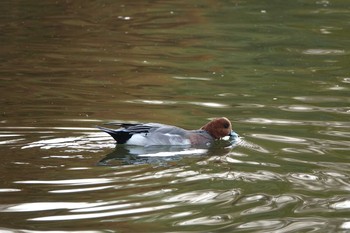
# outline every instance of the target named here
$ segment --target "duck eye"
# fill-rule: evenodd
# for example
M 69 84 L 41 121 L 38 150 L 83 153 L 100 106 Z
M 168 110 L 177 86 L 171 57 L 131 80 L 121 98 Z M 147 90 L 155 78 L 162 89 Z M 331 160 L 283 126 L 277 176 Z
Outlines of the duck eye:
M 229 124 L 228 123 L 224 123 L 223 127 L 224 125 L 224 128 L 228 129 L 226 128 L 229 128 Z

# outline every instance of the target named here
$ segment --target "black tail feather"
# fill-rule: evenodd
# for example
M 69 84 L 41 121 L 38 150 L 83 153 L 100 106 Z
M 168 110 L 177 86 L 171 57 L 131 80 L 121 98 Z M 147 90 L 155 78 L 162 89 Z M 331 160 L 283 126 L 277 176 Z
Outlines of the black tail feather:
M 131 137 L 133 135 L 128 132 L 126 132 L 121 129 L 115 130 L 98 126 L 96 127 L 98 128 L 104 132 L 107 133 L 114 138 L 114 139 L 118 144 L 122 144 L 126 143 Z
M 111 122 L 106 122 L 108 123 L 104 123 L 104 125 L 117 126 L 123 127 L 124 128 L 128 128 L 134 126 L 141 125 L 138 123 L 127 123 Z

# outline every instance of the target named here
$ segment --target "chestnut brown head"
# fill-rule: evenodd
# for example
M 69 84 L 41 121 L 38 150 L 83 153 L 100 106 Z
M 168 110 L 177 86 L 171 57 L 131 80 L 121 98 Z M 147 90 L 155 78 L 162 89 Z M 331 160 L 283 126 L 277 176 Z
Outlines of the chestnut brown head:
M 211 121 L 202 127 L 201 129 L 206 131 L 215 139 L 219 139 L 223 137 L 228 136 L 231 134 L 232 128 L 231 122 L 225 117 L 220 117 L 222 118 L 216 118 Z

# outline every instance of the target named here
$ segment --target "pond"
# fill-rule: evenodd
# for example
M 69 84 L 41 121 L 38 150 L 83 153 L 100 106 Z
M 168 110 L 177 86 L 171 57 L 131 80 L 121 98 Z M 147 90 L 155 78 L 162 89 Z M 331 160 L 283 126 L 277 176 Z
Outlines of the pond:
M 350 6 L 347 0 L 253 1 L 124 1 L 4 1 L 0 4 L 1 56 L 0 85 L 1 96 L 0 139 L 1 164 L 0 175 L 0 229 L 4 232 L 40 232 L 45 231 L 84 232 L 350 232 L 350 77 L 349 24 Z M 198 129 L 211 119 L 223 116 L 230 119 L 242 142 L 229 146 L 219 141 L 209 148 L 187 148 L 179 150 L 167 147 L 153 149 L 116 145 L 112 137 L 95 128 L 108 122 L 156 122 L 174 125 L 187 129 Z

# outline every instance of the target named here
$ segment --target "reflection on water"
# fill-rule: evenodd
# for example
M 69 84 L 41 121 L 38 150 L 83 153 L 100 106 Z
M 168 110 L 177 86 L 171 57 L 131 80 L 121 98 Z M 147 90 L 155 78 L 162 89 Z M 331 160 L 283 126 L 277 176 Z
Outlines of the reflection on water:
M 340 55 L 345 54 L 345 52 L 344 50 L 328 49 L 308 49 L 302 52 L 302 53 L 310 55 Z M 326 30 L 322 30 L 323 34 L 325 31 Z
M 3 127 L 0 136 L 0 138 L 5 139 L 0 141 L 0 144 L 6 145 L 10 145 L 15 144 L 15 145 L 22 144 L 20 149 L 28 149 L 38 147 L 42 149 L 47 149 L 62 148 L 66 151 L 94 151 L 97 149 L 114 147 L 114 143 L 110 142 L 109 137 L 103 133 L 89 132 L 90 131 L 97 131 L 93 128 L 65 127 L 37 127 Z M 36 135 L 42 135 L 44 136 L 39 136 L 40 140 L 33 141 L 25 143 L 26 138 L 31 134 Z M 73 132 L 69 136 L 65 137 L 55 137 L 56 134 L 61 134 L 59 133 L 63 131 Z M 15 139 L 7 140 L 7 138 L 11 138 L 15 136 Z M 74 134 L 78 136 L 70 136 Z M 16 133 L 10 133 L 12 132 L 18 132 Z
M 32 161 L 24 158 L 15 157 L 11 162 L 14 167 L 40 166 L 42 169 L 57 168 L 57 164 L 67 164 L 47 178 L 41 174 L 30 173 L 28 177 L 19 176 L 13 180 L 11 185 L 5 185 L 0 191 L 0 195 L 10 195 L 20 196 L 43 189 L 43 199 L 31 198 L 16 203 L 8 196 L 0 207 L 0 212 L 9 218 L 15 215 L 27 214 L 26 222 L 43 224 L 49 226 L 56 222 L 64 222 L 66 226 L 87 220 L 99 224 L 103 222 L 133 222 L 137 220 L 143 222 L 155 221 L 166 225 L 170 223 L 175 227 L 206 227 L 223 228 L 228 231 L 234 230 L 257 231 L 263 227 L 266 231 L 313 230 L 325 230 L 332 226 L 342 230 L 348 230 L 347 214 L 349 209 L 349 163 L 334 161 L 326 157 L 332 153 L 349 151 L 348 122 L 342 121 L 322 121 L 263 118 L 240 119 L 240 124 L 264 125 L 263 129 L 254 130 L 237 139 L 233 145 L 226 141 L 221 141 L 210 147 L 202 148 L 180 147 L 141 147 L 115 144 L 114 140 L 107 135 L 89 127 L 1 127 L 1 143 L 11 150 L 18 150 L 25 153 L 35 150 L 40 152 L 39 160 Z M 317 127 L 307 136 L 288 132 L 287 128 L 292 131 Z M 339 217 L 326 218 L 318 217 L 320 213 L 326 216 L 336 213 Z M 83 162 L 89 157 L 87 153 L 93 154 L 90 158 L 90 166 Z M 281 217 L 281 213 L 289 213 L 295 217 Z M 270 219 L 261 219 L 261 214 L 268 214 Z M 80 162 L 69 165 L 67 160 Z M 95 167 L 95 164 L 108 166 Z M 94 121 L 86 121 L 87 125 Z M 104 155 L 103 150 L 110 154 Z
M 195 105 L 213 108 L 228 108 L 229 106 L 224 104 L 212 102 L 180 102 L 172 101 L 154 100 L 128 100 L 127 103 L 141 104 L 160 105 L 171 105 L 182 104 Z
M 328 126 L 338 128 L 346 128 L 344 129 L 350 128 L 350 123 L 348 122 L 344 122 L 324 121 L 308 121 L 302 120 L 304 121 L 298 121 L 286 119 L 274 119 L 272 118 L 268 119 L 258 118 L 252 118 L 250 119 L 244 120 L 245 122 L 249 122 L 257 124 L 277 125 L 287 125 L 285 126 L 291 125 L 289 126 L 298 125 L 302 125 L 321 126 Z
M 81 1 L 5 1 L 1 3 L 0 36 L 2 43 L 0 79 L 1 106 L 0 119 L 0 231 L 5 232 L 243 232 L 350 232 L 350 185 L 349 58 L 349 4 L 346 0 L 310 1 L 200 1 Z M 159 122 L 196 130 L 211 117 L 226 116 L 232 121 L 234 130 L 242 136 L 232 144 L 222 141 L 209 148 L 173 147 L 159 147 L 147 148 L 116 145 L 112 138 L 93 127 L 103 122 L 113 121 Z
M 184 156 L 196 156 L 203 155 L 207 154 L 208 150 L 207 149 L 193 148 L 177 146 L 160 146 L 142 147 L 138 146 L 118 145 L 114 151 L 104 157 L 98 164 L 101 165 L 109 165 L 120 162 L 125 165 L 128 164 L 144 164 L 165 165 L 170 162 L 176 162 L 180 160 Z
M 136 207 L 132 205 L 127 209 L 126 209 L 118 211 L 106 211 L 98 213 L 82 214 L 74 214 L 70 215 L 54 216 L 42 217 L 30 219 L 27 220 L 32 221 L 60 221 L 88 219 L 95 218 L 99 218 L 123 215 L 138 214 L 142 214 L 150 212 L 161 211 L 159 210 L 167 209 L 173 207 L 173 205 L 166 205 L 158 207 L 154 206 L 153 207 L 135 208 Z

